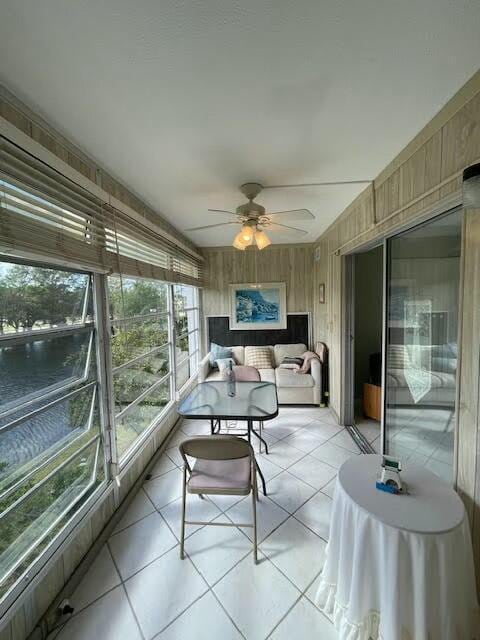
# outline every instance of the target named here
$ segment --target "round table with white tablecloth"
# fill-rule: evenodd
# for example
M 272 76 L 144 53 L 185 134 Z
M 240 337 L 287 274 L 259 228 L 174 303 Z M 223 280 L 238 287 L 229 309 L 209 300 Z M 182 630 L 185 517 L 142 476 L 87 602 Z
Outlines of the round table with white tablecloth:
M 374 486 L 382 466 L 380 455 L 361 455 L 353 457 L 343 464 L 338 474 L 332 511 L 326 560 L 317 594 L 317 603 L 333 621 L 339 633 L 339 640 L 478 640 L 480 636 L 472 548 L 468 521 L 462 501 L 449 485 L 428 470 L 414 464 L 406 466 L 400 475 L 408 487 L 408 494 L 394 495 L 380 491 Z

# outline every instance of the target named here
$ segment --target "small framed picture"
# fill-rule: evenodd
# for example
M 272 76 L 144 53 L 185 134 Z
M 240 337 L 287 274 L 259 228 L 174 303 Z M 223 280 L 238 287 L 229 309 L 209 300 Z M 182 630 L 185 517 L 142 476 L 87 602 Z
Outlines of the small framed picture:
M 325 284 L 323 283 L 319 285 L 319 303 L 324 304 L 325 302 Z

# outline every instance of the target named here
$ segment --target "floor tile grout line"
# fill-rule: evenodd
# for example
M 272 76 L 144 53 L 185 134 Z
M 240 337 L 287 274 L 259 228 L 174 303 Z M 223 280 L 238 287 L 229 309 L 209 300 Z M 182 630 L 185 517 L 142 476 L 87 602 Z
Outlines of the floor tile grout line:
M 111 554 L 114 561 L 115 568 L 116 568 L 121 580 L 122 584 L 126 582 L 132 578 L 137 575 L 146 568 L 151 565 L 171 551 L 176 548 L 180 546 L 180 543 L 172 528 L 166 520 L 162 513 L 160 513 L 157 508 L 156 510 L 174 537 L 175 539 L 175 544 L 171 547 L 160 554 L 143 566 L 127 577 L 123 578 L 121 574 L 113 557 L 113 554 L 109 546 L 109 550 Z M 217 518 L 222 515 L 226 515 L 225 512 L 221 512 L 215 517 Z M 196 531 L 204 528 L 209 525 L 205 525 Z M 108 544 L 108 540 L 106 544 Z
M 121 582 L 121 586 L 124 592 L 138 628 L 139 628 L 140 636 L 145 640 L 145 637 L 142 630 L 135 611 L 133 607 L 127 592 L 122 575 L 119 568 L 109 544 L 109 540 L 107 540 L 106 545 L 107 546 L 111 556 L 113 564 L 116 570 Z
M 284 620 L 285 620 L 295 607 L 301 600 L 304 594 L 300 593 L 298 597 L 287 611 L 268 634 L 265 639 L 266 640 L 267 640 L 272 637 L 272 636 L 279 627 Z
M 325 438 L 323 442 L 319 445 L 320 446 L 315 448 L 311 451 L 318 449 L 321 446 L 329 442 L 345 430 L 346 431 L 345 427 L 342 427 L 338 432 L 328 438 Z M 286 443 L 290 446 L 300 451 L 303 451 L 297 447 L 296 448 L 294 444 Z M 296 433 L 296 431 L 286 437 L 288 438 Z M 284 438 L 280 440 L 277 442 L 282 442 L 286 439 Z M 335 443 L 331 443 L 338 447 L 342 446 L 340 445 L 336 445 Z M 307 454 L 309 455 L 311 452 Z M 348 449 L 345 450 L 349 451 Z
M 223 604 L 218 596 L 215 592 L 213 588 L 210 588 L 210 592 L 216 600 L 229 619 L 237 630 L 242 638 L 245 640 L 248 640 L 236 623 L 231 616 L 228 611 Z
M 103 592 L 103 593 L 95 598 L 85 606 L 79 609 L 74 611 L 66 621 L 61 626 L 60 630 L 67 625 L 69 621 L 77 616 L 88 608 L 96 603 L 100 600 L 106 595 L 110 593 L 122 585 L 123 581 L 112 553 L 108 545 L 108 541 L 107 539 L 105 546 L 109 554 L 111 560 L 116 572 L 117 577 L 120 581 L 112 587 Z
M 197 571 L 201 576 L 208 586 L 209 590 L 214 593 L 214 588 L 232 571 L 243 561 L 251 554 L 253 555 L 253 545 L 252 548 L 247 551 L 245 555 L 240 558 L 219 578 L 212 584 L 209 583 L 207 579 L 203 574 L 200 568 L 196 566 L 191 556 L 185 548 L 186 555 L 187 555 Z M 239 527 L 235 527 L 239 533 L 244 534 L 244 533 Z M 252 544 L 249 538 L 245 536 L 250 543 Z M 263 551 L 262 554 L 264 556 Z
M 262 551 L 262 553 L 271 563 L 300 593 L 304 593 L 302 591 L 283 570 L 279 567 Z M 266 541 L 271 534 L 264 539 L 263 543 L 264 542 Z M 289 516 L 290 519 L 294 516 Z M 273 534 L 275 530 L 271 532 Z M 311 585 L 312 583 L 313 582 L 308 583 Z M 285 524 L 286 520 L 284 523 L 281 524 Z M 317 537 L 319 537 L 316 533 Z M 323 566 L 322 564 L 322 568 L 323 570 Z M 278 526 L 277 529 L 279 528 Z M 318 578 L 318 573 L 317 576 Z
M 262 539 L 257 541 L 258 547 L 275 531 L 286 522 L 291 515 L 288 511 L 276 503 L 273 504 L 278 507 L 286 513 L 287 517 L 283 520 L 276 526 Z M 246 533 L 242 528 L 237 526 L 238 529 L 252 542 Z M 226 512 L 225 514 L 230 520 L 233 524 L 232 518 Z M 263 500 L 270 499 L 269 496 L 263 496 Z M 258 511 L 257 513 L 257 520 L 258 518 Z
M 207 591 L 197 598 L 184 610 L 173 620 L 160 631 L 154 638 L 155 638 L 167 628 L 190 608 L 200 599 L 206 595 L 209 591 L 219 603 L 231 621 L 243 637 L 245 637 L 238 627 L 214 592 L 213 587 L 221 581 L 230 571 L 247 557 L 253 551 L 250 551 L 237 562 L 216 582 L 211 586 L 201 571 L 196 565 L 192 559 L 192 558 L 185 547 L 185 555 L 189 560 L 193 567 L 204 581 L 207 587 Z M 238 527 L 235 528 L 240 531 Z
M 186 557 L 181 561 L 189 560 L 191 565 L 194 569 L 200 576 L 204 582 L 206 589 L 197 597 L 186 607 L 179 612 L 170 622 L 163 627 L 153 636 L 151 640 L 155 640 L 157 638 L 169 627 L 185 613 L 196 603 L 203 597 L 207 594 L 210 589 L 208 584 L 202 574 L 198 570 L 186 552 L 185 554 Z
M 110 536 L 109 540 L 133 526 L 144 520 L 151 515 L 156 512 L 161 515 L 160 510 L 171 504 L 179 499 L 179 497 L 175 498 L 167 503 L 161 507 L 157 507 L 151 498 L 148 494 L 144 489 L 144 485 L 142 485 L 137 493 L 133 499 L 135 499 L 142 489 L 148 500 L 152 505 L 153 511 L 141 517 L 128 525 L 117 531 L 116 529 Z
M 109 539 L 116 537 L 119 534 L 124 532 L 131 527 L 135 525 L 144 520 L 153 514 L 156 510 L 155 506 L 152 512 L 140 517 L 140 518 L 120 529 L 118 531 L 116 530 L 110 535 Z
M 295 475 L 293 476 L 300 480 L 301 480 L 313 488 L 317 490 L 321 490 L 323 488 L 333 480 L 334 477 L 336 477 L 338 470 L 335 469 L 336 472 L 334 476 L 323 485 L 322 486 L 320 489 L 312 484 L 301 478 L 300 478 L 293 473 L 291 473 L 291 475 Z M 322 462 L 318 460 L 314 458 L 317 462 Z
M 104 597 L 122 585 L 123 581 L 114 558 L 108 546 L 108 539 L 104 546 L 107 548 L 118 578 L 120 582 L 109 589 L 108 589 L 94 599 L 86 605 L 80 609 L 74 611 L 68 619 L 64 622 L 60 628 L 60 630 L 57 634 L 74 618 L 87 609 L 96 603 Z
M 275 630 L 279 628 L 280 624 L 287 618 L 298 603 L 304 598 L 305 598 L 314 606 L 316 610 L 332 624 L 332 622 L 307 595 L 307 593 L 312 586 L 322 573 L 323 571 L 323 567 L 317 574 L 312 581 L 308 583 L 307 587 L 302 591 L 299 597 L 286 613 L 277 624 L 267 637 L 266 640 L 271 637 Z
M 308 530 L 315 535 L 321 540 L 327 544 L 328 544 L 328 539 L 326 539 L 321 536 L 309 526 L 303 522 L 293 514 L 292 513 L 291 517 L 306 528 Z
M 315 489 L 310 485 L 301 480 L 292 474 L 288 474 L 293 478 L 306 485 L 309 489 L 314 489 L 314 493 L 298 507 L 292 512 L 275 500 L 275 498 L 268 494 L 268 496 L 275 504 L 283 509 L 288 512 L 291 516 L 297 511 L 301 508 L 310 500 L 318 494 L 322 490 L 318 489 L 319 490 Z M 271 479 L 273 480 L 279 476 L 277 476 Z M 285 470 L 285 473 L 288 473 L 288 470 Z M 267 490 L 268 488 L 268 482 L 267 484 Z
M 298 593 L 299 591 L 299 598 L 294 602 L 296 603 L 302 596 L 301 590 L 299 589 L 297 585 L 295 585 L 287 575 L 273 563 L 267 555 L 259 548 L 258 549 L 258 550 L 263 557 L 260 561 L 259 559 L 259 566 L 262 562 L 266 562 L 268 563 L 284 577 L 294 588 Z M 249 554 L 246 554 L 248 555 L 244 557 L 236 563 L 235 564 L 228 572 L 211 587 L 212 592 L 215 594 L 214 590 L 219 584 L 221 582 L 225 579 L 227 575 L 233 571 L 237 566 L 247 558 Z M 269 632 L 269 634 L 265 637 L 267 638 L 270 636 L 271 632 Z M 221 602 L 220 598 L 218 602 Z M 287 611 L 290 611 L 292 607 Z M 242 533 L 244 533 L 243 530 Z M 317 576 L 318 578 L 318 573 Z
M 129 596 L 128 592 L 124 583 L 121 584 L 123 585 L 121 585 L 123 589 L 129 605 L 133 614 L 134 618 L 139 630 L 140 634 L 143 639 L 143 640 L 147 640 L 139 621 L 135 610 Z

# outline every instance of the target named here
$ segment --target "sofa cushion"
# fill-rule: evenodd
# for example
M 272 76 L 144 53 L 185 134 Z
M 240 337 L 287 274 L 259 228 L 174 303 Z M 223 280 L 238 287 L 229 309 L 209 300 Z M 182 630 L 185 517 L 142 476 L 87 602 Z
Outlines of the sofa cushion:
M 268 369 L 260 369 L 259 371 L 261 380 L 265 382 L 276 383 L 275 370 L 272 368 Z
M 245 347 L 241 346 L 233 346 L 231 348 L 234 360 L 239 365 L 244 365 L 245 363 Z
M 310 374 L 301 374 L 287 369 L 277 368 L 275 371 L 276 383 L 278 387 L 314 387 L 314 380 Z
M 274 346 L 274 350 L 275 366 L 278 367 L 282 362 L 285 357 L 300 357 L 306 350 L 307 352 L 307 348 L 304 344 L 298 343 L 300 344 L 278 344 Z
M 254 367 L 258 369 L 270 369 L 273 367 L 272 360 L 272 348 L 268 346 L 247 346 L 245 349 L 245 365 Z
M 223 359 L 232 357 L 232 350 L 230 347 L 226 347 L 219 345 L 215 343 L 211 343 L 209 360 L 212 367 L 217 367 L 216 361 L 219 359 Z

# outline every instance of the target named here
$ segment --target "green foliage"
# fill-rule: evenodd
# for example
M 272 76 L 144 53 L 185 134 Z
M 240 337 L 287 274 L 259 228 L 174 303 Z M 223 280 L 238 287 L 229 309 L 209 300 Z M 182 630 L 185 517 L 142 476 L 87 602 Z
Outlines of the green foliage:
M 111 346 L 113 368 L 122 365 L 168 342 L 167 318 L 156 316 L 146 319 L 135 319 L 136 316 L 145 316 L 167 309 L 166 284 L 146 281 L 112 277 L 109 280 L 109 292 L 112 318 L 134 318 L 120 323 L 113 322 Z M 114 381 L 115 400 L 119 409 L 133 401 L 144 391 L 169 370 L 169 360 L 168 347 L 150 356 L 145 358 L 116 374 Z
M 5 517 L 0 520 L 0 555 L 6 554 L 7 561 L 3 559 L 3 563 L 12 564 L 22 552 L 39 538 L 62 511 L 77 498 L 82 489 L 90 481 L 93 468 L 96 443 L 90 448 L 66 466 Z M 0 585 L 0 596 L 9 588 L 63 526 L 70 517 L 88 497 L 103 478 L 103 469 L 100 463 L 94 484 L 86 494 L 70 510 L 43 541 L 35 546 L 11 577 Z M 92 435 L 86 433 L 84 438 L 70 447 L 48 466 L 41 470 L 17 491 L 0 503 L 0 511 L 4 510 L 43 478 L 76 450 Z M 102 453 L 98 458 L 102 460 Z
M 0 333 L 9 328 L 15 331 L 30 329 L 39 323 L 48 326 L 52 326 L 64 323 L 81 315 L 84 296 L 88 277 L 81 274 L 74 274 L 60 270 L 12 264 L 0 279 Z
M 147 352 L 156 346 L 160 346 L 168 342 L 168 330 L 162 328 L 158 320 L 149 320 L 144 322 L 136 321 L 122 327 L 114 327 L 111 343 L 112 358 L 113 366 L 118 366 L 137 356 Z
M 112 318 L 126 318 L 158 312 L 166 311 L 167 307 L 167 286 L 163 283 L 125 278 L 113 277 L 109 277 L 109 290 L 111 313 Z

